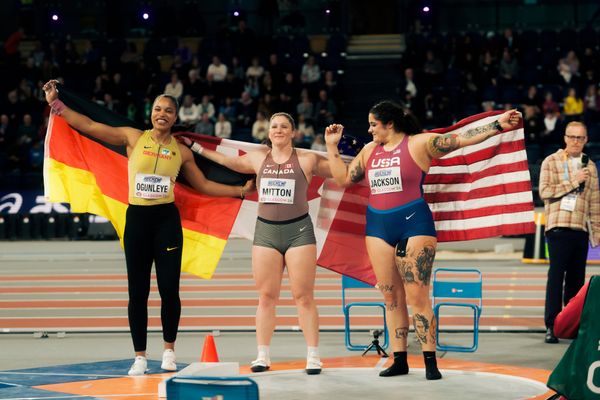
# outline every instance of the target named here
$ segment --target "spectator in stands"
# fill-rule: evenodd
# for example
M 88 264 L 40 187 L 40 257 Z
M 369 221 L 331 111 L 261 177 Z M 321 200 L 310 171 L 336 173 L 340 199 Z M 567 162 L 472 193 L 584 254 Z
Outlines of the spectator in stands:
M 323 151 L 323 152 L 327 150 L 323 134 L 317 134 L 315 137 L 313 142 L 310 147 L 313 150 L 319 151 Z
M 268 94 L 271 96 L 277 96 L 278 92 L 273 82 L 271 75 L 269 71 L 265 71 L 261 80 L 260 81 L 260 93 L 263 94 Z
M 598 94 L 594 85 L 589 85 L 586 90 L 586 93 L 584 99 L 584 119 L 587 125 L 594 124 L 600 122 L 600 97 Z
M 28 170 L 33 171 L 41 172 L 43 164 L 44 158 L 44 149 L 42 140 L 37 140 L 33 142 L 33 143 L 28 153 Z
M 200 113 L 197 105 L 194 104 L 193 99 L 190 94 L 185 95 L 183 103 L 180 108 L 178 115 L 179 119 L 179 123 L 183 125 L 188 129 L 196 125 L 196 124 L 200 119 Z
M 312 120 L 315 114 L 314 110 L 314 106 L 310 99 L 308 89 L 303 89 L 301 93 L 301 101 L 296 107 L 296 112 L 298 115 L 302 114 L 308 120 Z
M 199 73 L 197 69 L 193 68 L 188 71 L 188 79 L 184 83 L 184 95 L 190 95 L 194 102 L 201 98 L 202 94 L 204 90 L 202 82 L 199 77 Z
M 561 142 L 561 137 L 559 130 L 561 123 L 560 118 L 560 114 L 558 111 L 548 110 L 544 117 L 544 128 L 540 136 L 540 141 L 544 147 L 546 144 L 556 144 Z
M 316 62 L 315 56 L 310 55 L 304 65 L 302 66 L 300 79 L 304 87 L 304 88 L 308 89 L 309 93 L 311 96 L 315 95 L 318 89 L 317 87 L 319 82 L 321 78 L 321 71 L 319 66 Z
M 259 143 L 263 143 L 267 139 L 269 132 L 270 124 L 266 117 L 263 113 L 259 111 L 256 115 L 256 119 L 253 124 L 251 133 L 253 138 L 254 142 Z
M 242 84 L 246 79 L 246 72 L 241 64 L 239 57 L 235 56 L 233 56 L 231 60 L 231 67 L 229 71 L 232 75 L 235 82 L 239 84 Z
M 213 56 L 212 63 L 208 66 L 207 73 L 207 80 L 209 77 L 215 82 L 222 82 L 224 81 L 228 71 L 228 67 L 224 64 L 223 64 L 218 56 Z
M 248 92 L 253 99 L 258 99 L 261 93 L 260 92 L 260 87 L 258 83 L 256 78 L 248 77 L 245 82 L 243 90 L 246 92 Z
M 315 132 L 313 127 L 311 123 L 307 120 L 303 114 L 298 114 L 298 121 L 297 130 L 299 134 L 300 139 L 297 144 L 301 147 L 307 147 L 311 145 L 314 140 L 315 136 Z
M 269 55 L 269 59 L 266 67 L 266 71 L 270 73 L 274 86 L 278 92 L 280 90 L 284 80 L 284 72 L 279 62 L 277 54 L 273 53 Z
M 262 112 L 268 119 L 274 113 L 274 109 L 271 95 L 269 93 L 265 93 L 262 97 L 259 98 L 257 111 L 258 111 Z
M 164 93 L 169 95 L 180 101 L 181 97 L 183 94 L 183 85 L 176 71 L 172 71 L 170 77 L 170 81 L 166 84 L 164 89 Z
M 289 98 L 290 101 L 295 104 L 300 98 L 300 88 L 294 76 L 291 72 L 287 72 L 285 76 L 283 85 L 281 89 L 281 93 L 285 95 L 286 98 Z
M 232 97 L 226 97 L 223 102 L 219 108 L 219 112 L 220 114 L 224 114 L 226 119 L 231 123 L 234 124 L 236 120 L 236 107 L 235 105 Z
M 263 66 L 260 63 L 260 59 L 256 56 L 252 58 L 250 66 L 247 69 L 245 74 L 246 78 L 252 78 L 256 81 L 260 81 L 265 71 Z
M 333 71 L 329 70 L 324 73 L 324 81 L 322 85 L 322 89 L 326 91 L 329 98 L 335 102 L 339 102 L 340 98 L 339 87 Z
M 200 121 L 196 124 L 194 128 L 194 132 L 197 133 L 206 135 L 213 136 L 215 135 L 215 131 L 214 126 L 208 115 L 208 113 L 203 113 L 202 112 Z
M 205 114 L 207 114 L 209 119 L 211 120 L 211 122 L 215 120 L 215 108 L 213 104 L 210 100 L 210 99 L 209 95 L 203 95 L 200 104 L 198 104 L 198 110 L 200 114 L 200 115 Z
M 241 97 L 237 103 L 236 114 L 236 127 L 248 130 L 248 134 L 251 132 L 251 128 L 256 116 L 257 105 L 248 92 L 242 92 Z
M 444 72 L 444 67 L 440 59 L 436 57 L 434 52 L 431 50 L 426 50 L 426 58 L 423 67 L 424 78 L 424 82 L 430 87 L 439 85 L 441 82 L 442 73 Z
M 230 121 L 226 118 L 225 114 L 221 112 L 218 116 L 218 119 L 215 125 L 215 135 L 216 137 L 228 139 L 231 138 L 232 130 L 232 126 Z
M 319 91 L 319 97 L 317 101 L 314 106 L 314 118 L 317 130 L 322 130 L 328 125 L 332 124 L 334 121 L 337 113 L 337 109 L 335 104 L 332 100 L 328 98 L 327 91 L 323 89 Z
M 526 144 L 534 144 L 540 143 L 541 139 L 541 135 L 544 130 L 544 123 L 542 119 L 536 106 L 534 105 L 523 105 L 524 110 L 523 117 L 523 125 L 526 136 Z
M 518 79 L 519 66 L 517 61 L 509 49 L 505 49 L 503 52 L 502 59 L 499 65 L 499 84 L 505 85 L 509 84 L 513 85 L 517 83 Z
M 558 104 L 556 102 L 553 97 L 553 93 L 551 91 L 547 91 L 544 96 L 544 101 L 542 105 L 542 110 L 545 115 L 551 113 L 555 114 L 560 112 Z
M 541 98 L 537 89 L 536 85 L 530 85 L 528 88 L 526 93 L 522 101 L 522 104 L 531 106 L 536 107 L 537 111 L 541 112 L 542 99 Z
M 576 90 L 574 87 L 570 87 L 566 96 L 563 101 L 563 112 L 565 116 L 565 120 L 568 122 L 582 119 L 582 115 L 584 110 L 584 106 L 582 98 L 578 95 Z

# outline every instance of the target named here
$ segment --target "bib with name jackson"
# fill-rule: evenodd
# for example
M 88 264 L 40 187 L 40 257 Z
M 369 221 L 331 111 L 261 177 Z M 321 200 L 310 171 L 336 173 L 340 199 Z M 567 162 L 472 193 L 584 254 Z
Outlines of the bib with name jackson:
M 168 196 L 170 192 L 171 181 L 170 177 L 158 175 L 139 173 L 135 174 L 135 185 L 134 196 L 138 198 L 149 199 L 160 199 Z
M 369 183 L 371 190 L 371 194 L 377 194 L 399 192 L 403 191 L 400 163 L 400 157 L 398 156 L 390 159 L 380 159 L 372 160 L 373 163 L 379 162 L 390 161 L 390 163 L 385 163 L 386 167 L 381 167 L 373 166 L 369 169 L 368 174 Z

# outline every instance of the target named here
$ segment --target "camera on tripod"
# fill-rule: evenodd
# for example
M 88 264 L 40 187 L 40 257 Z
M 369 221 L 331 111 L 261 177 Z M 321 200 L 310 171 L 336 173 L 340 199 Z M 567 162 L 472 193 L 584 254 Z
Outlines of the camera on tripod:
M 372 330 L 371 333 L 373 335 L 373 339 L 371 344 L 366 348 L 362 355 L 364 356 L 366 354 L 372 349 L 376 350 L 378 355 L 381 355 L 381 357 L 388 357 L 388 355 L 379 343 L 379 338 L 383 333 L 384 335 L 384 331 L 382 330 L 376 329 L 378 330 Z

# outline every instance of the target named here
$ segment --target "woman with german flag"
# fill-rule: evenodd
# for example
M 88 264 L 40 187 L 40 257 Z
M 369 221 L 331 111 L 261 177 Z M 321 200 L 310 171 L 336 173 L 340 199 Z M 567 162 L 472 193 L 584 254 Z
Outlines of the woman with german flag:
M 299 321 L 307 343 L 306 374 L 319 374 L 322 368 L 318 348 L 319 333 L 317 308 L 314 298 L 314 285 L 316 270 L 317 249 L 313 225 L 308 210 L 307 190 L 313 175 L 331 177 L 327 159 L 314 152 L 294 148 L 292 142 L 296 128 L 294 120 L 289 114 L 280 112 L 272 115 L 269 123 L 268 146 L 256 151 L 251 151 L 239 157 L 228 157 L 223 154 L 203 148 L 200 144 L 184 139 L 192 150 L 236 172 L 257 175 L 258 209 L 252 252 L 252 269 L 259 295 L 259 301 L 256 317 L 256 328 L 258 356 L 251 364 L 252 372 L 262 372 L 270 368 L 269 348 L 276 322 L 276 304 L 279 297 L 284 268 L 287 267 L 292 293 L 298 309 Z
M 244 197 L 245 192 L 253 188 L 253 181 L 249 181 L 243 186 L 229 186 L 208 180 L 195 163 L 192 152 L 184 145 L 179 143 L 172 137 L 171 130 L 177 118 L 178 105 L 176 99 L 168 95 L 160 95 L 154 101 L 151 115 L 152 129 L 144 131 L 130 127 L 114 127 L 97 122 L 69 108 L 58 98 L 57 81 L 52 79 L 43 86 L 46 100 L 55 114 L 59 115 L 73 128 L 110 145 L 125 146 L 128 160 L 128 203 L 123 241 L 127 268 L 129 300 L 128 311 L 129 322 L 135 353 L 135 360 L 129 371 L 129 375 L 143 375 L 147 370 L 146 352 L 148 316 L 147 302 L 150 290 L 152 264 L 155 263 L 158 288 L 161 298 L 161 319 L 163 331 L 164 349 L 161 368 L 170 371 L 177 370 L 174 350 L 181 310 L 179 294 L 183 238 L 180 214 L 174 203 L 174 184 L 180 169 L 192 188 L 202 193 L 212 196 Z

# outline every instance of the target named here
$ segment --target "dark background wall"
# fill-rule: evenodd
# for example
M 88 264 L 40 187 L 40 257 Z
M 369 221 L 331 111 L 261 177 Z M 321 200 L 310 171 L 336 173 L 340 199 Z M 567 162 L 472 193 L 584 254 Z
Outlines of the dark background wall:
M 436 31 L 495 30 L 507 27 L 548 29 L 553 28 L 596 26 L 600 24 L 598 1 L 573 0 L 569 1 L 543 0 L 351 0 L 282 0 L 148 0 L 140 1 L 106 0 L 4 0 L 0 2 L 0 39 L 5 38 L 19 26 L 23 26 L 28 37 L 40 37 L 59 32 L 82 36 L 130 37 L 135 36 L 202 36 L 236 22 L 233 12 L 238 11 L 259 34 L 277 33 L 284 29 L 300 29 L 309 34 L 326 33 L 336 29 L 349 34 L 409 32 L 423 25 L 431 25 Z M 150 15 L 149 21 L 142 20 L 141 15 L 146 10 Z M 59 14 L 59 22 L 53 22 L 50 18 L 53 13 Z M 432 8 L 428 14 L 422 11 L 424 5 Z

